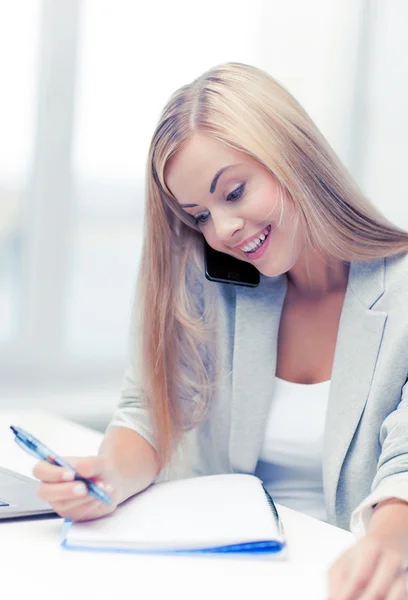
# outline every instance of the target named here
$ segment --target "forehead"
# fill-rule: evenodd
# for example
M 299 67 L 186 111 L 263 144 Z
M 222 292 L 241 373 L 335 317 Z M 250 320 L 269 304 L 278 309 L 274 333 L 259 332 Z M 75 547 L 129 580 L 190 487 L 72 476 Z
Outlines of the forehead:
M 200 134 L 196 134 L 188 139 L 178 153 L 172 157 L 165 169 L 165 181 L 174 196 L 182 203 L 186 196 L 193 194 L 208 193 L 212 180 L 217 172 L 224 167 L 230 165 L 247 163 L 249 160 L 244 153 L 240 152 L 213 138 Z

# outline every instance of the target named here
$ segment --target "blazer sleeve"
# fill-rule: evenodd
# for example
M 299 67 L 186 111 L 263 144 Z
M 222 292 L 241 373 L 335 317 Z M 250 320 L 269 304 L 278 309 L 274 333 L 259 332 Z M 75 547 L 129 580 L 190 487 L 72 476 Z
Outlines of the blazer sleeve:
M 142 388 L 139 373 L 138 363 L 134 361 L 125 372 L 123 382 L 120 402 L 119 402 L 108 427 L 123 427 L 128 428 L 134 431 L 144 438 L 155 449 L 157 449 L 154 437 L 150 414 Z M 171 460 L 169 464 L 163 466 L 155 478 L 154 482 L 159 482 L 174 478 L 184 477 L 183 462 L 182 447 L 177 447 L 174 452 Z
M 135 358 L 126 371 L 123 380 L 121 394 L 121 399 L 107 427 L 125 427 L 131 429 L 140 435 L 145 439 L 156 449 L 150 414 L 146 402 L 141 384 L 137 361 Z
M 408 379 L 402 389 L 402 396 L 397 408 L 386 417 L 380 429 L 380 435 L 381 453 L 378 461 L 377 470 L 371 488 L 371 492 L 352 513 L 350 523 L 350 531 L 358 538 L 362 537 L 365 533 L 375 505 L 384 500 L 395 497 L 408 502 Z
M 117 426 L 126 427 L 133 430 L 144 438 L 156 449 L 151 416 L 143 389 L 143 384 L 140 369 L 140 347 L 138 343 L 139 320 L 141 316 L 135 309 L 133 316 L 133 328 L 131 355 L 131 363 L 126 371 L 123 380 L 120 401 L 107 428 Z M 204 313 L 204 286 L 203 275 L 199 278 L 192 273 L 187 274 L 187 284 L 192 298 L 196 304 L 196 309 L 200 315 Z M 181 393 L 179 401 L 186 403 L 186 407 L 199 401 L 199 394 L 190 397 L 187 390 L 185 391 L 186 399 Z

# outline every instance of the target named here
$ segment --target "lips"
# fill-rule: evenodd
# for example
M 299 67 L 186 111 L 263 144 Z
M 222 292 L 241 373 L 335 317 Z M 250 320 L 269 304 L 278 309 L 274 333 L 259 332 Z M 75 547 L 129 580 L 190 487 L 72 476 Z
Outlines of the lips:
M 269 227 L 265 233 L 260 237 L 262 238 L 257 238 L 255 242 L 252 243 L 250 249 L 243 250 L 247 255 L 255 252 L 267 241 L 270 231 Z
M 247 253 L 255 250 L 257 246 L 262 245 L 262 244 L 269 234 L 271 230 L 271 225 L 266 226 L 258 235 L 249 238 L 249 242 L 242 243 L 238 246 L 243 252 Z
M 271 225 L 266 226 L 256 234 L 248 238 L 233 248 L 236 249 L 241 249 L 251 243 L 256 239 L 264 232 L 267 227 L 271 227 L 270 226 Z
M 256 261 L 262 257 L 267 251 L 267 249 L 270 243 L 271 233 L 272 235 L 272 230 L 271 226 L 267 228 L 268 233 L 261 243 L 257 244 L 252 244 L 249 251 L 243 251 L 247 260 Z

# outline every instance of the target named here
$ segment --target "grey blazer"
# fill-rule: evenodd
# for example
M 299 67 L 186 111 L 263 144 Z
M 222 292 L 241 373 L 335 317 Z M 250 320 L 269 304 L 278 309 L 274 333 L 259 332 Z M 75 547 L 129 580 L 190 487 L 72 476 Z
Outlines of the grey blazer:
M 346 293 L 340 320 L 331 380 L 324 437 L 323 478 L 324 495 L 329 523 L 362 534 L 369 518 L 372 505 L 384 498 L 396 496 L 408 500 L 408 253 L 396 257 L 351 263 Z M 220 353 L 223 377 L 219 392 L 207 418 L 186 436 L 183 461 L 179 455 L 164 476 L 173 477 L 235 472 L 254 473 L 263 441 L 265 424 L 274 391 L 279 323 L 288 277 L 284 274 L 274 278 L 262 277 L 258 288 L 248 288 L 225 284 L 210 284 L 217 286 L 221 348 Z M 132 428 L 154 445 L 149 420 L 137 376 L 137 365 L 133 365 L 126 372 L 121 400 L 110 424 Z

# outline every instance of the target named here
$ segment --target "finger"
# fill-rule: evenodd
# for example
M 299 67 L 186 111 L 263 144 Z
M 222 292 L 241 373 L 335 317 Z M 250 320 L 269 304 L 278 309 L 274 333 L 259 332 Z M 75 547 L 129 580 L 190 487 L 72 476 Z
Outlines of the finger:
M 73 520 L 80 521 L 91 520 L 105 516 L 111 513 L 112 511 L 108 506 L 102 503 L 95 500 L 95 502 L 86 507 L 84 510 L 78 511 L 78 513 Z
M 37 494 L 41 499 L 51 503 L 58 501 L 66 500 L 74 498 L 81 498 L 86 497 L 89 493 L 88 489 L 85 483 L 80 481 L 76 481 L 72 483 L 43 483 L 38 486 Z
M 36 463 L 34 467 L 32 472 L 34 477 L 44 482 L 52 483 L 56 482 L 73 480 L 75 475 L 73 471 L 65 468 L 50 464 L 45 461 L 41 461 Z
M 401 571 L 402 559 L 400 554 L 396 552 L 391 554 L 390 552 L 382 555 L 382 557 L 378 563 L 374 573 L 364 592 L 361 596 L 361 600 L 370 600 L 378 598 L 388 598 L 388 595 L 395 582 L 399 578 Z
M 364 591 L 370 582 L 381 556 L 381 548 L 379 544 L 370 542 L 369 544 L 361 543 L 358 546 L 358 551 L 354 550 L 352 565 L 345 581 L 342 586 L 340 597 L 345 600 L 352 600 Z
M 70 498 L 66 499 L 53 501 L 53 506 L 65 510 L 72 510 L 78 507 L 81 507 L 93 502 L 99 504 L 103 502 L 90 493 L 89 492 L 86 496 L 82 497 L 75 497 L 75 499 Z M 109 485 L 105 486 L 105 484 L 100 480 L 96 480 L 95 482 L 100 488 L 109 490 L 113 487 Z
M 58 510 L 58 514 L 73 521 L 82 521 L 94 519 L 101 517 L 110 513 L 113 510 L 95 499 L 93 499 L 85 504 L 80 504 L 62 507 Z
M 104 457 L 98 456 L 91 456 L 93 457 L 81 458 L 76 460 L 75 466 L 77 471 L 79 475 L 85 478 L 92 478 L 99 477 L 103 475 L 106 468 L 106 462 Z
M 33 476 L 42 481 L 51 483 L 61 481 L 69 481 L 74 479 L 73 469 L 53 465 L 45 461 L 40 461 L 33 467 Z M 89 457 L 63 457 L 78 473 L 81 477 L 88 478 L 99 476 L 103 473 L 105 466 L 105 461 L 103 457 L 97 456 L 93 456 Z
M 66 516 L 75 513 L 73 512 L 84 510 L 88 505 L 92 504 L 96 501 L 94 497 L 89 496 L 81 499 L 76 499 L 62 500 L 51 503 L 53 508 L 60 516 L 64 516 L 66 518 L 71 518 L 70 516 L 68 517 Z
M 74 479 L 73 472 L 75 471 L 77 462 L 82 460 L 82 457 L 64 457 L 62 458 L 73 468 L 59 466 L 48 462 L 44 460 L 37 462 L 34 467 L 32 472 L 35 477 L 43 481 L 51 482 L 62 481 L 68 481 Z
M 346 579 L 347 573 L 347 568 L 350 561 L 349 557 L 349 553 L 347 550 L 330 568 L 328 572 L 328 577 L 329 597 L 335 596 L 342 587 Z
M 362 595 L 360 600 L 370 600 L 373 598 L 386 598 L 396 579 L 398 579 L 401 572 L 402 559 L 400 554 L 396 552 L 394 553 L 388 552 L 387 554 L 383 554 L 378 563 L 371 579 L 366 589 Z
M 407 576 L 406 572 L 402 573 L 394 582 L 387 596 L 385 596 L 386 600 L 408 600 L 408 591 L 407 582 L 406 578 Z

